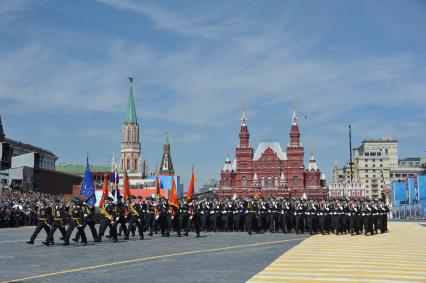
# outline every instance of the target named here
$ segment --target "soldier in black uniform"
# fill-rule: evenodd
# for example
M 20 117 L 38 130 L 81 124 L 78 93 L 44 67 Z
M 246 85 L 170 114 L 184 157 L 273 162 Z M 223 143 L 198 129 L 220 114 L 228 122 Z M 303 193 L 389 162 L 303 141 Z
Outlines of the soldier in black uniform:
M 83 206 L 82 207 L 84 215 L 84 221 L 83 230 L 88 226 L 89 226 L 92 236 L 95 242 L 99 242 L 98 235 L 95 225 L 96 225 L 96 211 L 95 206 L 90 207 L 86 202 L 83 202 Z M 78 242 L 80 237 L 80 233 L 78 230 L 75 236 L 72 240 L 76 242 Z
M 52 217 L 51 228 L 49 233 L 46 238 L 46 241 L 43 242 L 44 245 L 49 246 L 50 244 L 54 244 L 54 234 L 57 229 L 59 229 L 62 236 L 62 239 L 66 239 L 65 221 L 65 211 L 61 205 L 60 204 L 60 200 L 56 199 L 50 208 L 51 209 L 51 213 L 50 213 Z
M 131 230 L 135 227 L 138 229 L 140 240 L 144 240 L 143 228 L 141 222 L 141 218 L 142 210 L 140 204 L 139 204 L 135 202 L 136 198 L 134 195 L 130 195 L 129 198 L 129 202 L 127 205 L 127 212 L 128 212 L 127 216 L 129 220 L 129 225 L 124 238 L 125 240 L 129 240 L 129 235 Z
M 389 211 L 389 208 L 382 200 L 379 205 L 380 217 L 380 227 L 381 233 L 384 233 L 388 231 L 387 224 L 387 219 Z
M 378 232 L 379 224 L 379 220 L 380 216 L 379 215 L 380 213 L 377 201 L 375 200 L 372 205 L 372 225 L 374 233 L 377 234 Z
M 235 204 L 234 206 L 233 215 L 233 227 L 234 231 L 238 232 L 239 231 L 243 231 L 242 223 L 243 209 L 242 203 L 241 203 L 239 199 Z
M 207 220 L 209 215 L 208 211 L 207 204 L 206 200 L 202 200 L 200 203 L 200 209 L 199 211 L 200 215 L 201 229 L 202 231 L 206 231 L 207 229 Z
M 371 233 L 372 236 L 374 233 L 372 225 L 372 214 L 373 212 L 368 200 L 367 200 L 364 205 L 363 209 L 362 210 L 362 214 L 364 226 L 364 234 L 367 236 L 368 233 Z
M 188 234 L 190 230 L 191 227 L 193 227 L 196 233 L 197 237 L 200 237 L 200 222 L 198 210 L 198 205 L 196 201 L 193 201 L 189 203 L 189 212 L 188 210 L 189 215 L 188 224 L 185 230 L 185 236 L 188 236 Z
M 50 232 L 50 228 L 49 224 L 51 220 L 51 209 L 46 205 L 46 201 L 42 200 L 41 202 L 40 200 L 39 206 L 37 212 L 37 224 L 36 228 L 29 241 L 26 242 L 29 244 L 34 244 L 34 241 L 41 230 L 44 229 L 45 231 L 48 236 Z
M 100 223 L 98 238 L 100 242 L 104 234 L 107 227 L 109 227 L 110 233 L 113 239 L 113 242 L 118 242 L 117 233 L 117 227 L 116 223 L 117 215 L 118 215 L 116 205 L 112 203 L 113 198 L 109 197 L 105 197 L 105 201 L 107 201 L 107 202 L 104 207 L 100 207 L 100 213 L 102 217 Z
M 160 228 L 161 233 L 164 238 L 164 236 L 168 237 L 170 236 L 170 232 L 168 223 L 169 205 L 167 199 L 164 198 L 160 201 L 159 206 L 159 218 L 158 220 Z
M 187 231 L 187 229 L 189 225 L 189 206 L 186 201 L 183 201 L 180 207 L 179 216 L 179 224 L 181 229 L 185 231 Z
M 302 233 L 303 235 L 304 231 L 304 220 L 305 208 L 303 204 L 302 204 L 300 200 L 297 200 L 295 207 L 294 213 L 295 219 L 295 228 L 296 234 Z
M 81 236 L 83 245 L 87 245 L 87 240 L 86 235 L 83 228 L 84 222 L 84 214 L 82 206 L 82 202 L 77 197 L 73 197 L 72 200 L 72 204 L 69 210 L 70 217 L 71 215 L 70 223 L 67 230 L 66 236 L 64 239 L 66 247 L 68 244 L 69 246 L 69 240 L 74 229 L 75 227 L 79 231 L 80 235 Z
M 326 209 L 326 205 L 325 200 L 322 200 L 320 204 L 319 203 L 318 212 L 319 232 L 323 235 L 326 233 L 326 213 L 327 213 Z
M 311 199 L 308 204 L 307 207 L 305 214 L 306 214 L 307 225 L 307 229 L 310 235 L 313 235 L 314 231 L 314 219 L 317 213 L 315 205 L 314 200 Z
M 228 210 L 228 206 L 226 203 L 222 202 L 220 206 L 221 218 L 221 229 L 222 233 L 223 231 L 228 232 L 229 221 Z
M 155 223 L 155 210 L 154 205 L 152 200 L 148 199 L 146 205 L 146 231 L 149 232 L 149 236 L 153 236 L 153 234 Z
M 249 198 L 250 199 L 246 199 L 243 204 L 244 210 L 245 208 L 246 219 L 245 223 L 248 234 L 251 235 L 253 230 L 253 226 L 254 228 L 256 224 L 256 216 L 258 207 L 256 202 Z
M 118 200 L 117 204 L 116 202 L 117 214 L 116 223 L 117 229 L 120 223 L 120 227 L 118 230 L 118 236 L 122 236 L 121 235 L 123 231 L 124 235 L 127 235 L 126 217 L 125 212 L 126 209 L 125 204 L 122 200 L 123 200 L 123 197 L 119 195 Z

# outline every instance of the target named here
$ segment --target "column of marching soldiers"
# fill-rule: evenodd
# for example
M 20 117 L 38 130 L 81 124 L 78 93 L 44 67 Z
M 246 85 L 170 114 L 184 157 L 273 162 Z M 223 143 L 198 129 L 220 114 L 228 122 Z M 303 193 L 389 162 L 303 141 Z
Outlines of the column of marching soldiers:
M 170 205 L 166 199 L 149 198 L 145 199 L 131 195 L 128 200 L 115 202 L 109 197 L 105 198 L 105 205 L 99 207 L 90 207 L 83 201 L 74 196 L 69 204 L 65 204 L 60 200 L 56 200 L 51 203 L 41 201 L 38 208 L 38 219 L 36 229 L 27 244 L 32 244 L 41 230 L 45 230 L 47 234 L 46 239 L 43 243 L 48 246 L 54 244 L 54 233 L 59 230 L 65 245 L 69 245 L 73 230 L 78 229 L 72 240 L 77 242 L 81 239 L 83 245 L 87 244 L 85 229 L 88 225 L 95 242 L 101 242 L 104 236 L 117 243 L 119 236 L 123 235 L 125 240 L 129 240 L 130 236 L 134 237 L 137 230 L 139 239 L 144 239 L 144 233 L 148 233 L 151 237 L 160 232 L 162 237 L 169 237 L 172 231 L 177 237 L 186 236 L 192 231 L 199 237 L 201 231 L 212 232 L 241 232 L 245 231 L 249 234 L 269 232 L 323 234 L 331 234 L 372 235 L 387 232 L 387 217 L 389 210 L 388 206 L 383 202 L 378 200 L 356 199 L 329 199 L 325 200 L 313 199 L 307 200 L 290 198 L 263 198 L 227 199 L 223 200 L 215 199 L 193 199 L 189 201 L 181 200 L 178 206 Z M 104 234 L 109 227 L 109 235 Z M 95 224 L 100 224 L 98 231 Z

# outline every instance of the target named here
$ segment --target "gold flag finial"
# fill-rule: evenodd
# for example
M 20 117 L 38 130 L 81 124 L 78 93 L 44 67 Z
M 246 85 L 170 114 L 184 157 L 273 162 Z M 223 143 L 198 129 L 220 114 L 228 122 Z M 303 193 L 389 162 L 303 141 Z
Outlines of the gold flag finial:
M 294 102 L 292 104 L 292 109 L 295 110 L 296 110 L 297 106 L 297 104 L 298 103 Z

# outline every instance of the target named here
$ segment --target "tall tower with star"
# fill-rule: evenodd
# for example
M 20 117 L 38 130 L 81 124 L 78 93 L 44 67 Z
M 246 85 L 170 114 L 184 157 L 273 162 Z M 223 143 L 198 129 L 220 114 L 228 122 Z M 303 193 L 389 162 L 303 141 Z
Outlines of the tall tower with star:
M 140 162 L 141 156 L 141 145 L 139 135 L 139 125 L 137 119 L 136 109 L 135 104 L 133 90 L 133 78 L 129 76 L 129 81 L 130 85 L 129 88 L 128 103 L 126 115 L 122 130 L 121 156 L 120 159 L 120 171 L 126 171 L 130 173 L 137 173 L 141 172 L 141 166 Z

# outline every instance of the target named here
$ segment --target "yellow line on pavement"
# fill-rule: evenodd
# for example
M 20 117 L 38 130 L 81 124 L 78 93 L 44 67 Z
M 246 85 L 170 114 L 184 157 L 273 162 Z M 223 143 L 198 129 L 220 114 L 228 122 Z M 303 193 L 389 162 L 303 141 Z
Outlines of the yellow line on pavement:
M 16 282 L 47 277 L 61 275 L 69 273 L 73 273 L 82 271 L 102 268 L 129 263 L 132 263 L 156 259 L 165 258 L 195 254 L 229 250 L 254 247 L 261 246 L 278 244 L 287 242 L 296 241 L 301 241 L 305 238 L 294 238 L 292 239 L 282 240 L 250 244 L 231 246 L 221 248 L 217 248 L 201 250 L 192 251 L 176 253 L 153 256 L 134 259 L 114 262 L 110 263 L 90 266 L 72 269 L 55 272 L 37 275 L 21 278 L 8 280 L 0 282 L 1 283 L 12 282 Z

